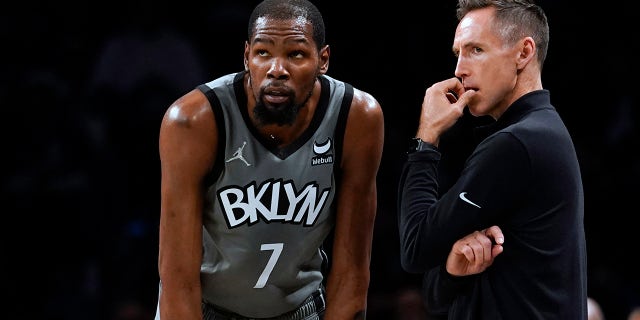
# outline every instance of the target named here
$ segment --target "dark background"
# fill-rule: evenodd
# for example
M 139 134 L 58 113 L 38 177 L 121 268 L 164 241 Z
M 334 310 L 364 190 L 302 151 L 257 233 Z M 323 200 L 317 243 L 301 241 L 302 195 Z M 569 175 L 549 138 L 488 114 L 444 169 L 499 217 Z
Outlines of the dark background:
M 1 12 L 0 96 L 3 150 L 2 183 L 2 289 L 9 299 L 2 313 L 13 319 L 152 319 L 157 299 L 157 265 L 159 202 L 158 130 L 163 113 L 171 102 L 198 84 L 243 68 L 242 57 L 248 17 L 256 1 L 120 1 L 74 3 L 35 1 L 15 3 Z M 638 274 L 637 205 L 640 164 L 638 160 L 637 33 L 632 27 L 631 1 L 588 7 L 579 2 L 539 1 L 549 17 L 551 41 L 542 81 L 574 138 L 582 169 L 585 194 L 585 221 L 588 245 L 589 295 L 600 303 L 607 319 L 625 319 L 632 307 L 640 306 L 640 278 Z M 401 271 L 395 209 L 397 179 L 404 154 L 405 141 L 414 134 L 424 90 L 432 83 L 452 76 L 456 61 L 450 50 L 456 24 L 455 1 L 418 2 L 316 1 L 324 16 L 332 55 L 328 74 L 375 95 L 384 110 L 386 131 L 383 159 L 379 174 L 379 204 L 372 256 L 369 319 L 407 319 L 414 310 L 419 277 Z M 444 147 L 454 173 L 470 147 L 463 124 Z

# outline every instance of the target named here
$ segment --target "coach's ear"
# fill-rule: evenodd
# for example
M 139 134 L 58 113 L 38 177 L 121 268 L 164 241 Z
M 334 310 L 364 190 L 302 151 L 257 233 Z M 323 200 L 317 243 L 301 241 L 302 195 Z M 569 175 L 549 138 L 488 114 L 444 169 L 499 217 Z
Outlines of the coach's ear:
M 536 47 L 535 42 L 532 37 L 524 37 L 519 43 L 517 47 L 518 51 L 516 55 L 516 65 L 518 70 L 522 70 L 533 60 L 535 61 L 536 52 L 537 48 Z

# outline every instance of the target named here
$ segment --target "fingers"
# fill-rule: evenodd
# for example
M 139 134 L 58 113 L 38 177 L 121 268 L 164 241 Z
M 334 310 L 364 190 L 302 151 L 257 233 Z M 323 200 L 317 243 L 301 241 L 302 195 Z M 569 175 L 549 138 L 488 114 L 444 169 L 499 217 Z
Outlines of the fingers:
M 433 85 L 428 90 L 433 91 L 433 94 L 441 96 L 449 102 L 452 107 L 461 111 L 464 107 L 468 105 L 469 101 L 475 96 L 475 90 L 466 90 L 458 78 L 453 77 L 449 79 L 439 82 Z
M 495 226 L 481 231 L 476 231 L 455 242 L 451 252 L 447 260 L 447 271 L 452 274 L 457 275 L 468 275 L 480 273 L 487 269 L 493 262 L 496 256 L 503 252 L 502 244 L 504 241 L 504 237 L 499 227 Z M 499 245 L 494 243 L 499 241 Z
M 503 234 L 501 229 L 497 226 L 493 226 L 484 230 L 484 234 L 488 237 L 492 239 L 493 239 L 494 243 L 497 244 L 502 245 L 504 242 L 504 234 Z
M 503 252 L 504 249 L 502 245 L 494 245 L 493 247 L 492 245 L 491 254 L 494 259 L 498 255 Z
M 490 238 L 486 236 L 483 232 L 477 231 L 473 233 L 473 242 L 471 242 L 471 246 L 476 254 L 476 264 L 480 266 L 487 264 L 491 264 L 493 259 L 492 252 L 492 248 L 493 244 Z
M 491 239 L 486 236 L 481 232 L 475 230 L 475 232 L 462 239 L 458 241 L 461 244 L 459 248 L 460 252 L 464 255 L 469 262 L 477 266 L 481 266 L 486 263 L 490 263 L 492 260 L 492 244 Z
M 504 244 L 504 235 L 501 229 L 497 226 L 493 226 L 484 230 L 484 234 L 493 241 L 494 244 L 491 249 L 491 253 L 493 258 L 502 253 L 504 249 L 502 245 Z
M 445 94 L 450 103 L 455 103 L 458 99 L 457 100 L 457 95 L 452 92 L 448 92 Z
M 462 116 L 465 105 L 464 103 L 456 102 L 456 96 L 464 91 L 461 83 L 455 78 L 451 78 L 437 83 L 427 89 L 423 99 L 421 116 L 417 136 L 426 141 L 436 144 L 441 134 L 449 128 Z
M 467 106 L 474 96 L 475 96 L 476 92 L 475 90 L 466 90 L 459 95 L 457 102 L 461 107 L 463 107 Z
M 455 242 L 447 258 L 446 265 L 447 272 L 453 275 L 458 276 L 477 274 L 486 270 L 493 262 L 496 257 L 503 252 L 504 235 L 501 229 L 497 226 L 491 226 L 489 228 L 471 233 Z
M 453 77 L 434 84 L 434 86 L 439 87 L 443 94 L 444 93 L 451 92 L 457 96 L 460 97 L 465 91 L 464 87 L 459 79 L 455 77 Z

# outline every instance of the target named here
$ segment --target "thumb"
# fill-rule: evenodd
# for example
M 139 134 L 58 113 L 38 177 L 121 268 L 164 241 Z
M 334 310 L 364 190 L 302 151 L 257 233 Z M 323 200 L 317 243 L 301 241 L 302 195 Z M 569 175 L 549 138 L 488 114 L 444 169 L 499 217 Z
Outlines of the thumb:
M 476 91 L 474 90 L 468 90 L 463 93 L 463 94 L 459 96 L 458 100 L 456 103 L 461 105 L 462 107 L 467 106 L 476 94 Z

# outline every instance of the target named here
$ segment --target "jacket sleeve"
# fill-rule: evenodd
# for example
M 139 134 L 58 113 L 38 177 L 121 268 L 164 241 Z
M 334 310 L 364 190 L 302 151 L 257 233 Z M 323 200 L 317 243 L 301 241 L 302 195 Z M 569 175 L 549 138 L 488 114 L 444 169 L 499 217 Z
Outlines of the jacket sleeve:
M 405 271 L 413 273 L 422 273 L 445 263 L 448 254 L 454 242 L 468 234 L 495 225 L 503 226 L 518 205 L 527 194 L 531 178 L 531 160 L 521 142 L 511 134 L 502 133 L 491 136 L 481 143 L 468 158 L 460 175 L 454 184 L 444 194 L 439 194 L 437 170 L 441 156 L 440 151 L 434 148 L 409 154 L 401 172 L 398 189 L 398 219 L 401 265 Z
M 424 303 L 427 313 L 431 319 L 447 319 L 450 308 L 458 295 L 469 286 L 475 276 L 456 277 L 449 274 L 442 264 L 431 269 L 423 275 L 423 289 Z
M 437 199 L 438 182 L 437 167 L 441 157 L 440 152 L 435 148 L 423 151 L 409 154 L 402 170 L 399 182 L 398 193 L 398 224 L 400 237 L 401 251 L 401 265 L 407 272 L 421 273 L 426 271 L 419 267 L 414 267 L 416 260 L 421 260 L 423 246 L 420 243 L 420 237 L 424 224 L 423 219 L 425 211 L 436 203 Z M 441 252 L 441 256 L 446 252 Z

